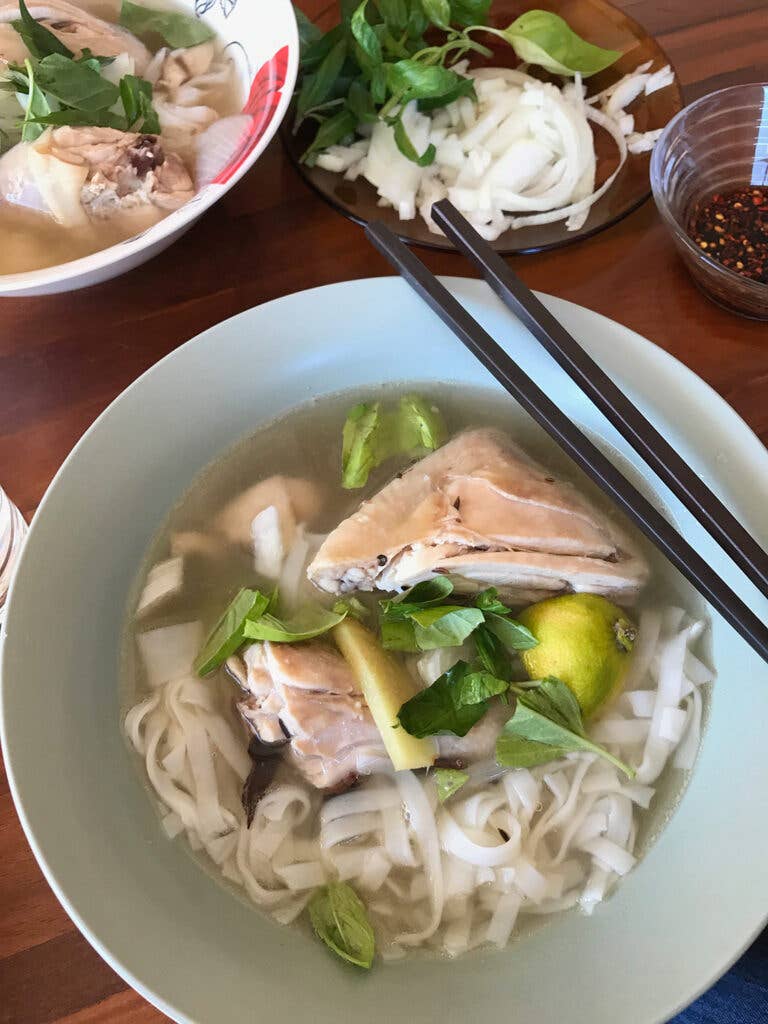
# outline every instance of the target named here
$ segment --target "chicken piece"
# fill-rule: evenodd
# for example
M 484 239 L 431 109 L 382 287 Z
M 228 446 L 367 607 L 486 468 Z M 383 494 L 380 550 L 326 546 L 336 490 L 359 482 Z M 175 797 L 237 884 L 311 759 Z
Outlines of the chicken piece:
M 115 56 L 126 53 L 133 59 L 136 75 L 143 75 L 151 60 L 151 53 L 134 35 L 118 25 L 103 20 L 64 0 L 52 0 L 42 3 L 30 2 L 27 6 L 32 17 L 39 21 L 55 35 L 78 57 L 85 48 L 101 56 Z M 8 25 L 20 19 L 18 0 L 0 0 L 0 25 Z M 11 39 L 4 32 L 0 36 L 0 60 L 18 60 L 18 45 L 14 44 L 10 57 L 7 52 L 5 44 L 11 45 Z M 24 45 L 22 61 L 29 53 Z
M 353 782 L 359 774 L 361 757 L 387 758 L 383 742 L 354 676 L 345 660 L 338 651 L 320 642 L 284 644 L 266 642 L 249 646 L 242 657 L 234 656 L 227 661 L 227 670 L 246 694 L 235 706 L 251 731 L 265 744 L 279 743 L 289 736 L 288 757 L 307 780 L 317 788 L 334 791 Z M 449 735 L 436 737 L 439 757 L 453 764 L 466 764 L 491 756 L 500 728 L 513 709 L 500 703 L 463 737 Z
M 195 189 L 189 174 L 178 155 L 165 152 L 159 137 L 101 127 L 76 127 L 62 126 L 51 131 L 47 149 L 50 155 L 59 161 L 87 168 L 87 175 L 79 196 L 86 213 L 95 218 L 108 218 L 119 212 L 150 206 L 169 211 L 177 209 L 193 197 Z
M 384 757 L 381 738 L 350 669 L 339 653 L 320 643 L 309 642 L 297 645 L 266 643 L 248 646 L 243 659 L 233 657 L 228 660 L 228 670 L 248 692 L 248 697 L 237 704 L 238 710 L 253 732 L 264 742 L 273 743 L 283 736 L 283 729 L 290 737 L 289 754 L 291 761 L 311 784 L 322 789 L 334 789 L 346 781 L 352 782 L 358 773 L 358 757 L 365 752 Z
M 315 484 L 303 479 L 274 475 L 249 488 L 231 501 L 219 512 L 215 520 L 215 528 L 232 543 L 253 550 L 256 571 L 272 580 L 278 577 L 284 558 L 297 536 L 299 525 L 311 521 L 319 512 L 322 502 L 322 493 Z
M 531 459 L 506 436 L 490 428 L 465 431 L 403 473 L 331 532 L 307 570 L 310 580 L 325 591 L 338 594 L 356 590 L 399 590 L 439 574 L 450 576 L 459 592 L 474 592 L 493 584 L 508 601 L 522 603 L 573 590 L 607 595 L 620 602 L 631 602 L 647 579 L 647 566 L 627 535 L 569 483 L 558 480 Z
M 155 56 L 146 76 L 153 84 L 153 104 L 159 116 L 163 137 L 170 149 L 179 153 L 188 163 L 194 157 L 196 139 L 219 119 L 220 115 L 232 104 L 232 62 L 222 57 L 216 57 L 214 42 L 206 42 L 190 48 L 171 50 L 163 47 Z

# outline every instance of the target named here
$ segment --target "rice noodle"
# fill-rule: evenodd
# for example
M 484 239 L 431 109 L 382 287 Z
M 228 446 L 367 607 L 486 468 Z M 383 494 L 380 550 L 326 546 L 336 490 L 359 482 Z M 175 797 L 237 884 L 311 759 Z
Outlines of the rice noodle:
M 522 914 L 554 914 L 577 904 L 589 914 L 634 865 L 639 812 L 652 803 L 655 781 L 671 758 L 677 770 L 692 767 L 700 740 L 702 713 L 701 686 L 710 682 L 714 674 L 689 649 L 702 632 L 702 624 L 688 620 L 682 609 L 642 612 L 629 680 L 631 688 L 590 726 L 589 733 L 639 770 L 635 780 L 628 780 L 613 765 L 591 753 L 573 754 L 531 769 L 506 770 L 489 761 L 472 765 L 465 786 L 444 805 L 439 805 L 433 776 L 397 771 L 379 757 L 366 761 L 358 789 L 324 800 L 305 782 L 279 776 L 258 804 L 251 828 L 247 827 L 239 791 L 250 767 L 245 731 L 215 682 L 195 678 L 191 666 L 198 623 L 141 633 L 137 639 L 152 689 L 125 717 L 125 733 L 142 760 L 160 806 L 163 830 L 170 839 L 182 837 L 279 922 L 288 923 L 302 913 L 313 888 L 333 878 L 351 883 L 365 898 L 383 958 L 397 959 L 406 947 L 426 945 L 453 956 L 483 944 L 504 946 Z M 427 677 L 441 667 L 434 656 L 419 667 Z

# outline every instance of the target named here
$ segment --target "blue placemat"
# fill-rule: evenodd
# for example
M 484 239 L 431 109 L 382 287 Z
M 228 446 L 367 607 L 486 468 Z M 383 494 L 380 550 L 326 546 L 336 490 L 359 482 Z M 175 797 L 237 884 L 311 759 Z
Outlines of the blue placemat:
M 687 1009 L 672 1020 L 671 1024 L 768 1024 L 768 929 L 766 929 L 739 961 L 706 993 Z

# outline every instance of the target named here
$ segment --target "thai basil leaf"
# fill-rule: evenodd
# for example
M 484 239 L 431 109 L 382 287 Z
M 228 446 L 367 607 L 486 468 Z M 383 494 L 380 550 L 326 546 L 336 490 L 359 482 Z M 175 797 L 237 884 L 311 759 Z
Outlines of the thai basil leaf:
M 564 19 L 549 11 L 530 10 L 520 16 L 504 30 L 503 34 L 522 61 L 537 65 L 557 74 L 570 75 L 578 73 L 585 77 L 595 74 L 614 63 L 621 55 L 619 51 L 604 49 L 587 42 L 576 34 Z
M 452 24 L 464 27 L 486 24 L 492 0 L 452 0 L 451 5 Z
M 451 91 L 460 83 L 466 80 L 453 71 L 438 65 L 426 65 L 418 61 L 408 58 L 396 62 L 387 66 L 387 84 L 391 93 L 401 96 L 404 103 L 414 99 L 423 99 L 441 96 Z
M 406 732 L 420 739 L 446 731 L 462 737 L 481 719 L 488 709 L 490 698 L 507 690 L 509 684 L 484 672 L 472 671 L 466 662 L 459 661 L 431 685 L 402 705 L 398 714 L 398 720 Z
M 384 103 L 386 96 L 386 69 L 385 65 L 378 65 L 372 70 L 370 85 L 372 99 L 375 104 L 380 105 Z
M 160 134 L 160 127 L 159 118 L 152 105 L 153 88 L 151 83 L 134 75 L 126 75 L 121 78 L 119 85 L 120 95 L 125 113 L 128 129 L 151 134 Z
M 301 52 L 301 62 L 302 70 L 307 71 L 317 67 L 324 59 L 333 47 L 341 40 L 345 38 L 344 25 L 338 25 L 315 40 L 308 42 Z
M 502 642 L 507 648 L 517 651 L 523 651 L 531 649 L 538 645 L 538 641 L 530 630 L 515 620 L 490 612 L 486 614 L 486 622 L 489 628 Z
M 382 621 L 380 632 L 382 647 L 391 650 L 396 650 L 408 653 L 420 653 L 420 649 L 416 643 L 415 630 L 414 624 L 408 619 L 390 621 L 386 620 Z
M 478 659 L 484 669 L 499 678 L 506 679 L 511 678 L 511 660 L 506 647 L 484 623 L 478 627 L 472 635 L 476 648 Z
M 41 133 L 45 126 L 80 126 L 107 127 L 126 132 L 127 128 L 125 117 L 108 110 L 91 111 L 84 111 L 68 108 L 49 112 L 35 118 L 29 123 L 40 126 Z
M 95 61 L 99 68 L 111 65 L 115 61 L 115 57 L 102 56 L 93 53 L 87 46 L 82 49 L 78 62 L 86 63 L 87 62 Z
M 434 772 L 434 778 L 438 794 L 438 799 L 441 804 L 454 794 L 469 780 L 469 773 L 457 769 L 443 768 L 437 768 Z
M 429 20 L 425 14 L 422 6 L 420 0 L 408 0 L 409 6 L 409 14 L 406 26 L 406 31 L 407 35 L 410 40 L 421 41 L 421 38 L 429 26 Z M 421 47 L 417 45 L 417 50 Z
M 473 80 L 459 76 L 459 80 L 454 88 L 443 94 L 432 97 L 427 97 L 419 99 L 417 105 L 420 112 L 428 112 L 446 106 L 458 99 L 466 96 L 472 99 L 476 99 L 476 94 Z
M 375 0 L 376 6 L 381 16 L 388 27 L 399 34 L 408 26 L 409 12 L 407 0 Z
M 381 601 L 382 613 L 388 619 L 406 618 L 416 611 L 440 604 L 453 593 L 454 587 L 452 582 L 447 577 L 437 576 L 418 584 L 394 598 Z
M 351 135 L 354 131 L 357 123 L 355 116 L 351 111 L 345 108 L 338 113 L 322 122 L 312 143 L 302 155 L 301 160 L 311 166 L 315 163 L 318 153 L 332 145 L 339 143 L 346 137 Z
M 380 64 L 383 59 L 380 41 L 374 29 L 366 20 L 366 9 L 368 0 L 363 0 L 355 10 L 350 21 L 351 32 L 355 40 L 372 65 Z
M 347 106 L 354 113 L 358 123 L 375 123 L 378 119 L 378 114 L 369 89 L 363 81 L 357 80 L 351 84 L 347 97 Z
M 194 670 L 199 675 L 204 676 L 218 668 L 231 654 L 235 653 L 245 640 L 245 624 L 252 619 L 257 619 L 264 614 L 269 604 L 269 599 L 259 591 L 243 588 L 238 593 L 226 609 L 220 619 L 214 627 L 194 663 Z
M 366 483 L 371 470 L 392 456 L 424 449 L 433 450 L 442 444 L 446 435 L 445 424 L 438 410 L 416 395 L 406 395 L 401 398 L 397 408 L 391 411 L 384 410 L 379 402 L 358 404 L 349 411 L 343 428 L 342 445 L 342 486 L 347 489 L 359 488 Z
M 410 140 L 400 117 L 394 122 L 394 138 L 399 150 L 407 159 L 421 167 L 430 166 L 434 161 L 436 154 L 436 149 L 434 144 L 430 143 L 422 154 L 418 154 Z
M 317 42 L 322 36 L 322 32 L 307 16 L 296 4 L 293 4 L 293 10 L 297 23 L 300 46 L 300 50 L 302 57 L 306 49 L 309 45 Z
M 476 609 L 457 606 L 440 606 L 415 612 L 409 617 L 415 623 L 415 638 L 418 648 L 423 651 L 441 648 L 461 646 L 464 642 L 483 621 L 483 613 Z
M 21 37 L 33 57 L 39 60 L 52 54 L 57 54 L 68 57 L 73 57 L 72 51 L 48 29 L 40 22 L 36 21 L 31 15 L 24 1 L 19 0 L 20 20 L 12 22 L 12 26 Z
M 314 74 L 305 75 L 297 101 L 296 110 L 297 121 L 301 121 L 307 111 L 319 106 L 331 95 L 345 60 L 347 51 L 347 45 L 346 40 L 342 38 L 331 49 L 322 61 Z
M 160 37 L 164 43 L 172 48 L 183 48 L 192 47 L 208 41 L 214 37 L 214 32 L 202 21 L 196 18 L 176 11 L 166 10 L 155 10 L 126 0 L 122 0 L 119 24 L 141 39 Z
M 370 609 L 363 604 L 356 596 L 350 595 L 335 602 L 332 609 L 334 613 L 349 615 L 361 622 L 370 617 Z
M 332 611 L 320 606 L 310 606 L 288 619 L 283 620 L 268 612 L 255 619 L 248 618 L 244 625 L 244 638 L 252 640 L 291 643 L 311 639 L 326 633 L 344 619 L 348 612 L 348 608 L 342 608 L 338 611 Z
M 375 938 L 364 905 L 351 886 L 343 882 L 334 882 L 317 889 L 312 895 L 308 907 L 311 922 L 316 935 L 334 952 L 343 959 L 355 965 L 366 969 L 371 967 L 375 951 Z
M 28 142 L 35 141 L 46 129 L 39 119 L 50 114 L 51 108 L 44 93 L 38 88 L 35 78 L 32 62 L 27 58 L 25 65 L 27 76 L 27 95 L 25 113 L 21 136 L 23 141 Z
M 62 103 L 77 110 L 89 112 L 108 110 L 119 100 L 120 94 L 118 87 L 100 76 L 98 71 L 87 63 L 80 63 L 60 54 L 51 54 L 40 61 L 36 70 L 36 80 L 39 87 Z
M 452 19 L 451 12 L 451 5 L 449 0 L 421 0 L 422 9 L 428 20 L 445 30 L 449 28 Z
M 460 661 L 440 677 L 430 686 L 402 705 L 398 714 L 398 720 L 407 733 L 421 739 L 444 731 L 463 737 L 484 715 L 486 708 L 483 704 L 464 704 L 461 698 L 460 682 L 468 672 L 468 663 Z
M 485 612 L 490 612 L 502 615 L 507 615 L 509 610 L 498 598 L 498 590 L 494 587 L 490 587 L 478 593 L 475 597 L 474 602 L 475 606 Z
M 515 715 L 505 724 L 496 744 L 496 760 L 499 765 L 510 767 L 528 767 L 553 760 L 572 752 L 585 751 L 595 753 L 609 761 L 631 778 L 635 774 L 632 769 L 586 737 L 578 704 L 566 685 L 557 679 L 549 678 L 535 689 L 518 691 Z

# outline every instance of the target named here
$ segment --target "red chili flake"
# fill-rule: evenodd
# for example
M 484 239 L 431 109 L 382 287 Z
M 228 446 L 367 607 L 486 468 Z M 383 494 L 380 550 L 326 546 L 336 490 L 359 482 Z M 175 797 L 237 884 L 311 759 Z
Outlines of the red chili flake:
M 715 193 L 697 204 L 690 219 L 688 231 L 695 244 L 708 256 L 740 275 L 762 283 L 768 283 L 768 186 L 741 186 L 730 190 Z

